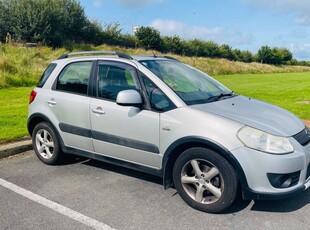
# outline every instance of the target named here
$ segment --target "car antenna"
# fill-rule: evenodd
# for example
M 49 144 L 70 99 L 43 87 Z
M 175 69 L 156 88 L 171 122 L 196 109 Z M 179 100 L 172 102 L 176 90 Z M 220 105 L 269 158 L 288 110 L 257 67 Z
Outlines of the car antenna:
M 152 51 L 153 55 L 153 57 L 157 58 L 157 57 L 154 51 Z

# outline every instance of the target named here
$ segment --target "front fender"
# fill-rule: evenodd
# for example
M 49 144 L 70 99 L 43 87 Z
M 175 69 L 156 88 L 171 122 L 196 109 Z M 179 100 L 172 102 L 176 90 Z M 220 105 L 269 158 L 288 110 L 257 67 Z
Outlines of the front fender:
M 220 144 L 209 139 L 203 137 L 197 136 L 187 136 L 189 137 L 184 137 L 177 140 L 170 145 L 165 152 L 163 158 L 163 181 L 165 189 L 170 187 L 173 183 L 172 175 L 173 169 L 174 164 L 179 155 L 187 149 L 195 147 L 204 147 L 212 150 L 216 152 L 226 159 L 234 168 L 238 176 L 238 178 L 243 190 L 248 190 L 248 184 L 243 170 L 241 166 L 237 160 L 232 153 Z

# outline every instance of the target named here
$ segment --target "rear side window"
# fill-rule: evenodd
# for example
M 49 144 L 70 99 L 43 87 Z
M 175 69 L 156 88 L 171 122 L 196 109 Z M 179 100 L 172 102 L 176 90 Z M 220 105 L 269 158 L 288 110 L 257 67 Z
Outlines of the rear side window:
M 92 62 L 76 62 L 78 63 L 73 63 L 66 66 L 57 79 L 56 90 L 65 91 L 79 94 L 83 94 L 86 95 L 87 93 L 90 75 L 92 66 Z
M 42 75 L 38 83 L 37 82 L 37 87 L 41 87 L 40 88 L 44 86 L 42 85 L 44 85 L 48 78 L 51 74 L 57 65 L 56 63 L 51 63 L 46 69 Z

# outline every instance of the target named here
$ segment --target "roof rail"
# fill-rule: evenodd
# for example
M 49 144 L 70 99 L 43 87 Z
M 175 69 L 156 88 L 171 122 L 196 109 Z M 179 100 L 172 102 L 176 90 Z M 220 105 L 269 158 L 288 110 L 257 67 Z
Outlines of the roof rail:
M 179 60 L 173 57 L 169 56 L 162 56 L 165 58 L 177 61 L 179 61 Z
M 181 61 L 173 57 L 164 55 L 159 55 L 161 56 L 153 54 L 154 55 L 149 57 L 160 58 L 164 58 L 177 61 L 180 62 L 181 62 Z
M 67 58 L 71 56 L 82 55 L 113 55 L 117 55 L 118 57 L 127 59 L 132 60 L 133 58 L 131 56 L 121 52 L 115 51 L 84 51 L 82 52 L 76 52 L 65 54 L 59 57 L 58 60 Z

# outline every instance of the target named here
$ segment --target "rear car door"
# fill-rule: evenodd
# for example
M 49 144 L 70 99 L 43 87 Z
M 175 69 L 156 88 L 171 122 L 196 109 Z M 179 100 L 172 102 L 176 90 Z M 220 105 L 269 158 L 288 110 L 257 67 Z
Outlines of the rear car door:
M 159 113 L 150 110 L 138 108 L 133 106 L 121 106 L 116 103 L 117 94 L 122 90 L 133 89 L 141 93 L 141 89 L 137 75 L 137 71 L 133 66 L 118 62 L 100 61 L 97 67 L 97 97 L 91 100 L 90 112 L 94 149 L 96 153 L 102 155 L 154 168 L 160 168 L 161 164 L 161 157 L 159 153 Z
M 53 123 L 58 125 L 58 127 L 61 131 L 60 133 L 66 146 L 87 151 L 93 151 L 93 150 L 89 112 L 90 98 L 88 95 L 89 86 L 88 88 L 93 62 L 91 61 L 81 61 L 75 62 L 69 64 L 62 70 L 52 86 L 52 93 L 46 97 L 47 109 L 47 113 L 52 115 Z

